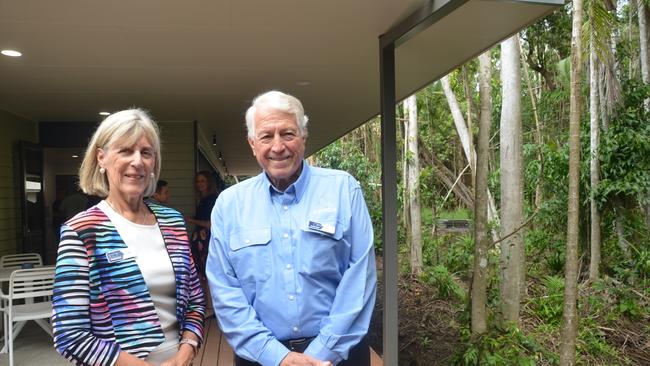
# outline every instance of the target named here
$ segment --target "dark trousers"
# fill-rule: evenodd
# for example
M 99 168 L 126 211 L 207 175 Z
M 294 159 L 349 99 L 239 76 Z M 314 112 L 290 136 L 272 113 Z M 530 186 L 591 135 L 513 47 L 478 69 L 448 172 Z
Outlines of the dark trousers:
M 348 359 L 339 363 L 338 366 L 370 366 L 370 354 L 368 342 L 364 337 L 356 346 L 352 347 L 348 355 Z M 235 366 L 260 366 L 260 364 L 255 362 L 249 361 L 235 355 Z M 302 353 L 310 343 L 305 342 L 303 347 L 299 344 L 294 343 L 293 351 Z M 292 350 L 288 341 L 281 342 L 291 350 Z

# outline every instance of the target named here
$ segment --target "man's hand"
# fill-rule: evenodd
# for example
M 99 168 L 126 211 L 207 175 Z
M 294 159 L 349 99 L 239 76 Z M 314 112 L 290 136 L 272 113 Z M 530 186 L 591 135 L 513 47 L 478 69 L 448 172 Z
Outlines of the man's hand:
M 285 358 L 281 361 L 280 366 L 332 366 L 332 363 L 329 361 L 324 361 L 318 360 L 310 356 L 303 354 L 295 352 L 289 352 Z

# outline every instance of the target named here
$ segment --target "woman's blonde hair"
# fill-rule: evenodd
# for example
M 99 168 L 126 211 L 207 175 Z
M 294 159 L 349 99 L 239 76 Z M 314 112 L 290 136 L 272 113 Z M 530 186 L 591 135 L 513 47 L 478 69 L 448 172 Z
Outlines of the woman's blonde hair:
M 106 174 L 101 174 L 96 152 L 100 148 L 107 151 L 118 142 L 123 145 L 134 146 L 143 135 L 152 144 L 155 158 L 154 177 L 150 179 L 143 196 L 150 196 L 155 192 L 156 184 L 160 174 L 161 162 L 159 130 L 157 124 L 143 109 L 130 109 L 117 112 L 110 115 L 98 126 L 89 143 L 79 170 L 79 185 L 84 193 L 104 198 L 108 196 L 109 186 Z

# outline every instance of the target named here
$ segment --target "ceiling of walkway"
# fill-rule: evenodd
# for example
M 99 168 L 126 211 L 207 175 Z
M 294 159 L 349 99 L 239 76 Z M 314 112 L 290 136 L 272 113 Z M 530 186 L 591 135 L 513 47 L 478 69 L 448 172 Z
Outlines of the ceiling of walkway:
M 319 1 L 293 0 L 144 0 L 132 1 L 60 0 L 0 1 L 0 49 L 16 49 L 24 54 L 18 58 L 0 57 L 0 108 L 35 121 L 86 121 L 97 124 L 100 111 L 114 111 L 134 106 L 146 108 L 160 121 L 198 121 L 205 135 L 216 135 L 219 149 L 227 163 L 230 174 L 249 174 L 259 170 L 246 144 L 243 115 L 252 98 L 263 91 L 277 89 L 293 94 L 302 100 L 311 121 L 308 153 L 316 151 L 379 113 L 379 37 L 430 1 L 414 0 L 341 0 Z M 456 66 L 552 10 L 553 6 L 535 1 L 463 0 L 460 6 L 399 48 L 396 53 L 398 98 L 402 98 L 443 75 Z M 437 8 L 457 0 L 434 1 Z

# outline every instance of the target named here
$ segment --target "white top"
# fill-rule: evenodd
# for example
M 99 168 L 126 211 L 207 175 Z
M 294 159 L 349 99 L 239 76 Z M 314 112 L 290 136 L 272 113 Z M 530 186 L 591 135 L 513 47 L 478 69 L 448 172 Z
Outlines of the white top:
M 116 212 L 106 201 L 102 199 L 98 206 L 108 217 L 129 249 L 135 256 L 135 258 L 151 296 L 165 336 L 165 341 L 153 350 L 146 360 L 157 365 L 175 354 L 178 346 L 179 338 L 179 327 L 176 315 L 176 285 L 174 273 L 171 261 L 165 246 L 162 234 L 157 223 L 152 225 L 144 225 L 133 223 Z

